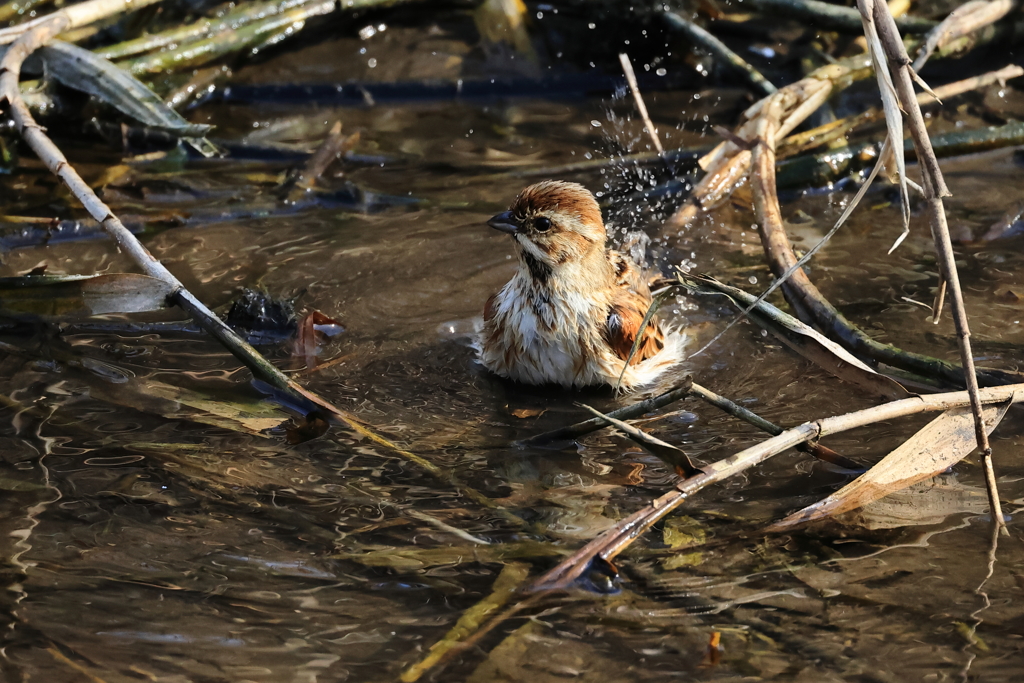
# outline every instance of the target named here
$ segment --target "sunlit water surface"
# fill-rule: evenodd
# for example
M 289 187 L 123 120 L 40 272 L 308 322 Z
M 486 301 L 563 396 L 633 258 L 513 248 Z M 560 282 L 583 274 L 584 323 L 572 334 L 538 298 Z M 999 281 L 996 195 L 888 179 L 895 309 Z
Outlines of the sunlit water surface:
M 218 345 L 198 335 L 98 331 L 73 327 L 44 343 L 9 339 L 32 351 L 4 357 L 0 530 L 5 560 L 3 677 L 12 681 L 393 681 L 486 595 L 505 562 L 525 562 L 534 575 L 671 486 L 676 477 L 666 466 L 613 432 L 601 431 L 564 450 L 519 449 L 514 441 L 585 417 L 576 400 L 608 409 L 633 399 L 522 388 L 490 378 L 476 362 L 467 337 L 487 298 L 514 270 L 508 238 L 484 226 L 530 180 L 520 172 L 647 148 L 629 99 L 447 103 L 340 109 L 210 104 L 191 114 L 227 139 L 313 148 L 336 119 L 363 136 L 357 151 L 384 161 L 332 167 L 324 184 L 341 188 L 343 177 L 367 191 L 420 200 L 418 204 L 362 214 L 328 206 L 234 218 L 265 179 L 262 165 L 133 163 L 107 193 L 136 212 L 211 208 L 220 217 L 152 234 L 145 242 L 194 292 L 213 306 L 225 306 L 247 285 L 341 320 L 346 332 L 323 347 L 318 370 L 305 370 L 286 343 L 263 350 L 308 386 L 534 525 L 528 532 L 390 453 L 341 429 L 299 445 L 287 445 L 281 431 L 207 425 L 172 397 L 154 395 L 156 382 L 200 392 L 207 400 L 260 401 L 245 372 Z M 438 681 L 589 681 L 734 680 L 865 681 L 1020 680 L 1024 658 L 1022 526 L 1015 515 L 991 565 L 983 479 L 974 456 L 914 493 L 845 520 L 781 536 L 762 533 L 765 524 L 830 493 L 852 477 L 792 451 L 697 495 L 620 557 L 621 593 L 558 596 L 505 623 L 435 676 Z M 925 222 L 915 206 L 912 236 L 892 256 L 885 253 L 900 231 L 899 212 L 884 189 L 874 194 L 809 269 L 826 296 L 877 338 L 948 359 L 957 358 L 952 323 L 926 320 L 935 287 L 935 264 Z M 697 380 L 783 426 L 866 407 L 873 400 L 802 360 L 749 324 L 740 324 L 687 366 Z M 682 235 L 662 236 L 652 221 L 673 205 L 648 208 L 622 199 L 665 173 L 612 164 L 569 176 L 601 192 L 617 229 L 649 229 L 658 267 L 681 263 L 757 292 L 769 282 L 749 210 L 730 204 Z M 958 249 L 977 352 L 987 366 L 1015 368 L 1024 342 L 1024 259 L 1018 237 Z M 978 234 L 1016 206 L 1024 173 L 1011 151 L 946 162 L 953 229 Z M 763 439 L 754 429 L 692 400 L 674 406 L 647 428 L 706 463 Z M 328 81 L 375 77 L 357 40 L 339 40 L 285 55 L 235 75 L 238 82 Z M 651 93 L 652 114 L 670 146 L 704 146 L 705 126 L 731 123 L 745 100 L 739 92 Z M 119 272 L 132 266 L 101 239 L 17 250 L 5 256 L 4 275 L 46 264 L 51 272 Z M 840 191 L 793 198 L 782 207 L 798 247 L 807 248 L 830 226 L 851 196 Z M 1024 504 L 1020 416 L 1013 410 L 993 438 L 1002 496 L 1011 515 Z M 870 465 L 925 422 L 911 418 L 828 439 L 830 447 Z M 719 303 L 679 300 L 664 309 L 702 345 L 733 315 Z M 453 61 L 395 63 L 381 79 L 444 74 Z M 393 33 L 392 41 L 436 56 L 440 40 Z M 130 200 L 127 188 L 148 188 L 148 201 Z M 721 636 L 721 656 L 708 655 L 714 632 Z M 370 43 L 385 68 L 389 48 Z

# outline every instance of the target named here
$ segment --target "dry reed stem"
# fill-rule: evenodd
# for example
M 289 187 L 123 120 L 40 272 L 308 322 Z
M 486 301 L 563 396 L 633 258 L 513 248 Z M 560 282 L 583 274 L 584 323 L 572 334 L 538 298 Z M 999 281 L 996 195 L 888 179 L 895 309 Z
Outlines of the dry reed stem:
M 820 146 L 843 137 L 861 126 L 881 120 L 884 116 L 880 108 L 872 108 L 863 112 L 830 122 L 819 127 L 788 136 L 779 142 L 777 148 L 777 158 L 789 157 Z M 1024 68 L 1011 64 L 997 70 L 944 85 L 936 88 L 930 93 L 925 92 L 917 93 L 916 97 L 921 106 L 928 106 L 997 83 L 1003 84 L 1007 81 L 1024 75 Z
M 678 483 L 674 490 L 656 499 L 652 503 L 621 521 L 533 582 L 525 589 L 527 593 L 570 589 L 586 570 L 594 557 L 609 562 L 654 524 L 679 506 L 690 496 L 704 488 L 750 468 L 798 444 L 880 422 L 926 412 L 939 412 L 972 404 L 967 391 L 912 397 L 849 413 L 805 423 L 703 468 L 705 473 Z M 1024 384 L 982 388 L 979 393 L 982 404 L 1024 401 Z
M 932 234 L 951 302 L 966 384 L 975 418 L 975 428 L 977 443 L 983 454 L 991 513 L 995 524 L 1005 526 L 997 490 L 990 446 L 983 417 L 977 377 L 971 347 L 969 325 L 942 198 L 950 195 L 943 178 L 914 91 L 910 60 L 888 8 L 883 2 L 874 2 L 873 12 L 880 39 L 892 72 L 894 85 L 916 148 Z

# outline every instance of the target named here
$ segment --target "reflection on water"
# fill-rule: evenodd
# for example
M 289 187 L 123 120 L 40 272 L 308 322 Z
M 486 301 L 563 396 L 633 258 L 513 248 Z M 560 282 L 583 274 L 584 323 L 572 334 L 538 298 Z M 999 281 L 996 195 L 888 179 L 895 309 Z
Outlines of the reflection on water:
M 514 173 L 645 145 L 627 100 L 591 100 L 579 103 L 430 104 L 322 111 L 211 105 L 199 112 L 229 137 L 312 147 L 336 118 L 388 163 L 346 169 L 346 179 L 379 192 L 421 199 L 421 205 L 360 216 L 329 208 L 166 229 L 146 242 L 205 301 L 226 305 L 242 286 L 256 286 L 342 321 L 347 333 L 326 343 L 322 357 L 341 361 L 301 375 L 302 382 L 530 522 L 528 531 L 343 430 L 293 447 L 266 430 L 246 373 L 217 345 L 196 335 L 69 332 L 22 356 L 4 356 L 0 523 L 5 569 L 4 680 L 297 681 L 392 681 L 490 590 L 504 562 L 527 561 L 536 573 L 670 486 L 675 474 L 616 434 L 600 431 L 568 450 L 521 449 L 514 441 L 580 419 L 579 394 L 513 387 L 482 372 L 465 337 L 487 296 L 507 281 L 514 266 L 507 238 L 483 226 L 528 180 Z M 988 546 L 980 467 L 971 459 L 935 483 L 814 530 L 766 538 L 763 524 L 831 492 L 850 477 L 789 452 L 701 494 L 639 542 L 621 562 L 625 582 L 619 595 L 559 597 L 508 623 L 442 672 L 437 680 L 501 681 L 774 680 L 823 681 L 953 680 L 962 674 L 986 681 L 1020 680 L 1022 533 L 1015 517 L 981 597 Z M 881 190 L 816 259 L 811 274 L 827 296 L 878 338 L 949 359 L 956 355 L 951 323 L 926 324 L 927 312 L 908 300 L 930 303 L 936 268 L 923 223 L 892 257 L 885 252 L 899 229 L 899 215 Z M 702 383 L 783 425 L 865 407 L 871 402 L 740 324 L 690 366 Z M 959 250 L 976 348 L 987 366 L 1014 366 L 1020 358 L 1024 261 L 1019 237 Z M 746 286 L 767 281 L 748 210 L 730 205 L 685 235 L 657 238 L 654 253 L 662 266 L 683 261 Z M 1009 152 L 946 162 L 954 224 L 977 235 L 1012 207 L 1024 174 Z M 691 400 L 647 427 L 706 463 L 761 440 L 753 429 Z M 738 95 L 696 97 L 653 93 L 649 103 L 671 146 L 704 144 L 703 126 L 732 120 Z M 104 242 L 82 242 L 19 250 L 6 256 L 5 275 L 45 264 L 54 272 L 117 272 L 129 264 Z M 619 199 L 664 175 L 627 165 L 573 176 L 604 194 L 619 228 L 643 227 L 652 216 Z M 133 169 L 129 186 L 171 182 L 251 194 L 252 178 L 229 164 L 162 169 Z M 835 220 L 850 195 L 815 193 L 788 202 L 783 211 L 805 247 Z M 1012 512 L 1024 503 L 1019 421 L 1009 419 L 994 436 L 1002 490 Z M 828 440 L 842 454 L 872 463 L 922 422 L 911 419 Z M 681 301 L 665 310 L 686 319 L 697 337 L 714 332 L 731 314 L 717 304 Z M 318 81 L 346 76 L 316 57 L 341 41 L 284 56 L 265 69 L 266 79 L 305 59 Z M 243 412 L 201 421 L 222 400 L 247 403 Z M 605 409 L 626 400 L 593 391 L 581 399 Z M 299 368 L 283 346 L 267 353 L 288 369 Z M 51 356 L 54 349 L 92 361 L 76 365 Z M 721 635 L 721 658 L 707 655 L 712 632 Z M 900 501 L 926 499 L 909 521 Z M 223 196 L 210 202 L 230 215 L 233 203 Z M 162 207 L 190 205 L 165 194 Z

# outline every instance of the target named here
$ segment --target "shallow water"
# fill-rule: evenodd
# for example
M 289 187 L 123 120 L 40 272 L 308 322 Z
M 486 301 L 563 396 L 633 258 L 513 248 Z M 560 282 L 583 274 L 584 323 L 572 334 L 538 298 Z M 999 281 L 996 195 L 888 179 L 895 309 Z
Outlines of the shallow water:
M 534 575 L 671 486 L 676 476 L 658 460 L 607 429 L 566 450 L 523 449 L 514 441 L 585 417 L 575 400 L 608 409 L 632 399 L 523 388 L 495 380 L 476 364 L 466 336 L 485 301 L 514 271 L 507 239 L 483 224 L 530 181 L 523 171 L 646 148 L 629 99 L 607 97 L 568 102 L 534 100 L 389 104 L 355 109 L 208 103 L 190 114 L 228 139 L 312 149 L 336 119 L 363 136 L 357 152 L 383 157 L 381 164 L 345 164 L 326 182 L 420 201 L 364 215 L 325 205 L 239 218 L 240 205 L 267 197 L 273 180 L 265 165 L 133 161 L 107 191 L 121 210 L 197 212 L 205 217 L 146 237 L 147 246 L 204 301 L 223 307 L 248 285 L 341 320 L 346 332 L 321 349 L 322 369 L 305 372 L 286 344 L 263 349 L 309 387 L 532 524 L 529 532 L 388 452 L 339 429 L 299 445 L 288 445 L 280 431 L 207 425 L 210 408 L 190 412 L 168 384 L 229 401 L 258 402 L 247 373 L 215 343 L 193 333 L 111 333 L 73 327 L 35 339 L 5 337 L 29 351 L 4 357 L 0 523 L 5 567 L 3 676 L 7 680 L 392 682 L 491 590 L 504 562 L 524 562 Z M 1024 640 L 1022 528 L 1015 515 L 991 565 L 983 477 L 973 456 L 927 485 L 839 521 L 782 536 L 761 532 L 767 523 L 829 494 L 852 476 L 789 451 L 696 496 L 619 558 L 621 593 L 561 595 L 508 621 L 433 678 L 440 681 L 792 680 L 797 681 L 1020 680 Z M 957 356 L 949 317 L 933 327 L 916 301 L 930 303 L 936 271 L 924 219 L 915 209 L 912 236 L 891 257 L 885 253 L 901 227 L 889 190 L 879 190 L 814 262 L 809 273 L 828 298 L 877 338 L 950 360 Z M 783 426 L 863 408 L 873 401 L 796 356 L 749 324 L 740 324 L 686 366 L 698 381 Z M 683 263 L 754 291 L 769 282 L 749 210 L 731 204 L 682 235 L 658 235 L 649 211 L 621 199 L 664 175 L 613 163 L 606 170 L 567 175 L 603 192 L 616 228 L 652 230 L 657 265 Z M 373 79 L 378 73 L 364 61 L 377 55 L 384 80 L 487 72 L 460 42 L 409 29 L 388 29 L 371 40 L 343 38 L 279 56 L 235 74 L 237 83 Z M 1016 368 L 1021 361 L 1024 261 L 1019 237 L 957 248 L 977 354 L 990 367 Z M 1024 173 L 1011 150 L 946 161 L 953 229 L 978 234 L 1016 207 Z M 764 438 L 752 428 L 690 399 L 646 426 L 702 463 L 722 458 Z M 648 94 L 668 146 L 700 146 L 706 126 L 732 123 L 742 93 L 707 91 Z M 50 272 L 119 272 L 131 266 L 103 240 L 13 250 L 2 265 L 4 276 L 45 264 Z M 1018 415 L 1012 411 L 993 437 L 1001 491 L 1010 515 L 1024 505 L 1024 464 Z M 782 207 L 799 246 L 808 247 L 838 216 L 851 193 L 812 192 Z M 874 462 L 926 421 L 917 417 L 833 437 L 826 445 L 866 464 Z M 700 345 L 732 318 L 721 304 L 680 300 L 667 308 Z M 709 657 L 708 642 L 718 632 L 721 657 Z M 545 410 L 537 417 L 514 417 L 517 409 Z M 177 320 L 175 312 L 138 319 Z

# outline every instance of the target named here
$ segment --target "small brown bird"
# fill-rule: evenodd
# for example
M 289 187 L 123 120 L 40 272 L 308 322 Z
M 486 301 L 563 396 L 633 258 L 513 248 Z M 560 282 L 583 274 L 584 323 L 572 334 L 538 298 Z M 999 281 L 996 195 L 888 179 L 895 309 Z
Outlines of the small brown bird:
M 522 190 L 508 210 L 489 219 L 488 225 L 512 236 L 520 266 L 511 280 L 486 302 L 479 352 L 482 364 L 495 374 L 528 384 L 556 383 L 570 388 L 599 384 L 618 385 L 625 391 L 651 382 L 683 359 L 684 334 L 664 328 L 655 316 L 645 329 L 637 352 L 622 372 L 652 298 L 645 273 L 628 255 L 605 248 L 607 235 L 595 197 L 580 184 L 546 180 Z

